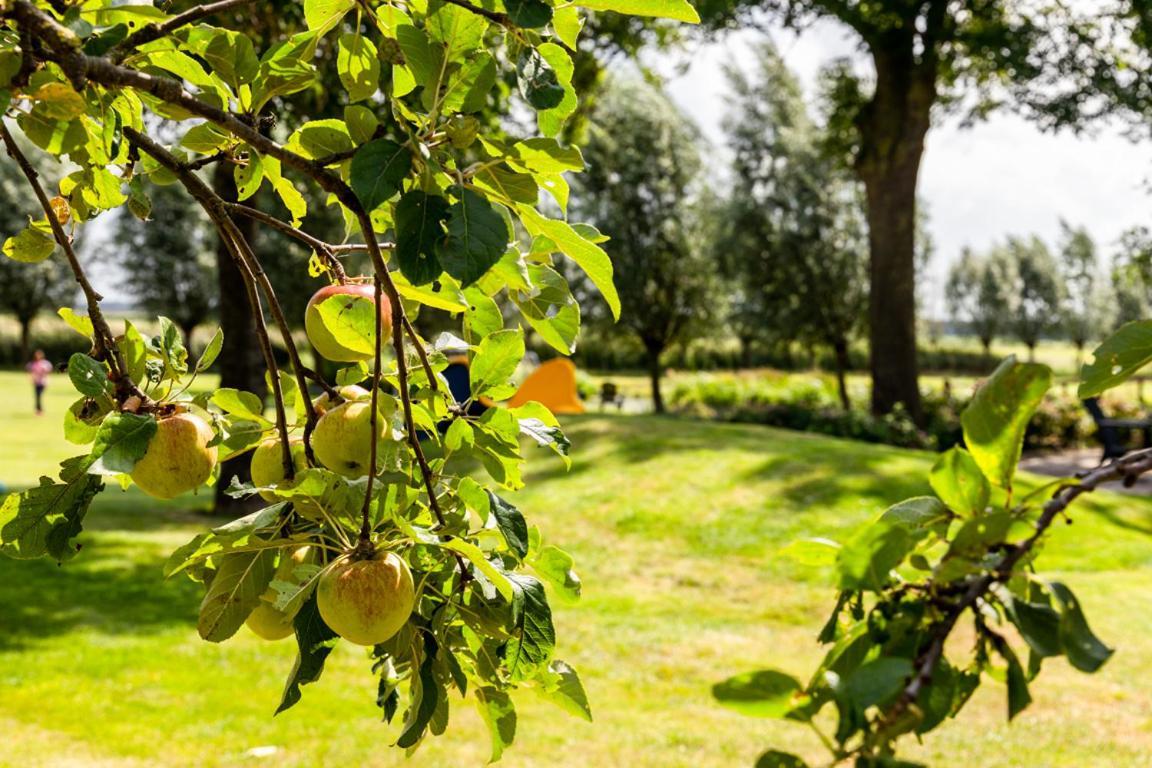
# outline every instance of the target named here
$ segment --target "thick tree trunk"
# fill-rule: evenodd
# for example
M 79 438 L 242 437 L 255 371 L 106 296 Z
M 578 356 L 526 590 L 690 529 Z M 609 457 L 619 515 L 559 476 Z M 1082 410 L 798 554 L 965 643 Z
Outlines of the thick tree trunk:
M 646 351 L 651 387 L 653 406 L 655 413 L 662 414 L 666 412 L 661 390 L 661 385 L 662 371 L 660 363 L 660 359 L 661 349 L 651 346 L 647 346 Z
M 224 345 L 218 358 L 218 364 L 221 376 L 220 386 L 240 389 L 252 392 L 262 398 L 266 397 L 265 364 L 258 343 L 251 309 L 241 274 L 227 248 L 222 242 L 218 242 L 216 253 L 219 288 L 219 313 Z M 259 501 L 233 499 L 225 493 L 235 476 L 244 481 L 250 480 L 250 453 L 222 463 L 216 490 L 214 512 L 219 515 L 238 516 L 250 512 Z M 237 194 L 230 164 L 221 163 L 213 172 L 213 187 L 216 193 L 226 200 L 235 201 Z M 254 228 L 251 219 L 237 217 L 236 225 L 246 237 L 251 238 Z
M 935 99 L 935 74 L 916 66 L 911 47 L 903 53 L 873 53 L 877 69 L 877 84 L 874 97 L 860 117 L 862 147 L 857 169 L 866 189 L 870 252 L 870 341 L 873 413 L 886 415 L 901 403 L 918 424 L 922 415 L 918 378 L 915 281 L 916 188 L 931 107 Z
M 184 338 L 185 345 L 191 354 L 193 354 L 193 337 L 197 323 L 191 323 L 189 324 L 182 324 L 181 328 L 181 332 Z
M 851 410 L 851 404 L 846 381 L 846 373 L 850 365 L 848 346 L 847 342 L 842 339 L 834 342 L 833 347 L 839 397 L 844 410 Z
M 1029 362 L 1035 362 L 1035 354 L 1036 342 L 1032 342 L 1025 345 L 1028 347 L 1028 358 Z
M 31 332 L 32 318 L 19 318 L 20 328 L 20 348 L 21 362 L 26 363 L 30 360 L 31 354 Z

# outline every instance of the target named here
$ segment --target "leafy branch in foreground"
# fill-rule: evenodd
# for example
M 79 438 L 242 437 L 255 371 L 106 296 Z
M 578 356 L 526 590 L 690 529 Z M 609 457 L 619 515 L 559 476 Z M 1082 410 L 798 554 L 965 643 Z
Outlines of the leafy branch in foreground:
M 1045 366 L 1019 363 L 1010 357 L 982 385 L 962 416 L 965 444 L 940 455 L 928 478 L 935 495 L 908 499 L 889 508 L 842 545 L 822 538 L 795 542 L 785 552 L 801 561 L 832 568 L 839 592 L 834 611 L 818 637 L 830 649 L 807 683 L 774 669 L 743 674 L 716 685 L 712 692 L 722 704 L 749 715 L 794 720 L 815 729 L 829 752 L 831 766 L 850 761 L 857 767 L 913 768 L 918 764 L 897 757 L 900 738 L 924 735 L 958 714 L 987 675 L 1007 683 L 1007 718 L 1014 719 L 1032 702 L 1029 687 L 1047 659 L 1063 655 L 1075 669 L 1095 673 L 1114 652 L 1091 631 L 1081 605 L 1067 585 L 1040 575 L 1035 565 L 1054 523 L 1065 516 L 1075 499 L 1117 479 L 1128 485 L 1152 469 L 1152 450 L 1139 451 L 1073 478 L 1056 481 L 1022 496 L 1014 492 L 1013 481 L 1027 424 L 1050 384 L 1051 374 Z M 1081 394 L 1094 393 L 1121 382 L 1147 361 L 1130 341 L 1141 336 L 1129 326 L 1099 347 L 1094 364 L 1085 366 Z M 808 764 L 795 755 L 771 749 L 756 765 L 799 768 Z M 962 626 L 971 644 L 953 637 Z
M 595 229 L 567 221 L 568 174 L 583 170 L 581 151 L 557 139 L 577 105 L 572 61 L 586 9 L 696 19 L 686 0 L 589 0 L 585 2 L 429 0 L 406 3 L 303 0 L 303 27 L 289 20 L 270 38 L 214 24 L 254 0 L 219 0 L 172 15 L 158 6 L 97 0 L 80 4 L 0 0 L 0 135 L 45 213 L 3 244 L 5 257 L 36 263 L 62 250 L 87 299 L 88 316 L 60 313 L 93 347 L 71 358 L 67 373 L 79 396 L 65 415 L 64 433 L 82 454 L 64 463 L 57 480 L 8 496 L 0 508 L 0 552 L 15 557 L 72 558 L 91 500 L 108 481 L 166 499 L 214 482 L 220 461 L 253 451 L 253 483 L 227 489 L 237 496 L 260 496 L 263 509 L 200 534 L 170 555 L 165 573 L 186 575 L 204 586 L 197 631 L 208 642 L 226 641 L 245 626 L 268 641 L 295 636 L 298 652 L 277 711 L 294 706 L 340 640 L 370 647 L 373 698 L 407 751 L 448 726 L 450 691 L 470 696 L 491 730 L 493 760 L 513 741 L 517 725 L 511 692 L 527 687 L 583 718 L 592 714 L 577 671 L 556 657 L 557 638 L 547 591 L 575 599 L 581 586 L 571 557 L 549 543 L 502 494 L 522 488 L 523 437 L 567 459 L 568 443 L 555 416 L 539 403 L 475 410 L 474 402 L 505 399 L 525 351 L 524 328 L 532 328 L 562 355 L 575 351 L 580 313 L 558 259 L 571 258 L 619 315 L 611 262 Z M 72 246 L 88 222 L 118 208 L 147 220 L 152 187 L 177 183 L 204 210 L 239 269 L 266 365 L 273 414 L 254 392 L 196 387 L 226 342 L 218 331 L 195 362 L 175 324 L 161 316 L 151 338 L 129 322 L 113 333 Z M 300 246 L 300 280 L 321 278 L 303 321 L 310 344 L 338 368 L 330 381 L 303 364 L 288 317 L 236 217 L 276 230 Z M 342 243 L 316 237 L 301 183 L 322 194 L 346 224 Z M 20 136 L 70 168 L 51 198 L 16 139 Z M 300 123 L 292 99 L 309 90 L 328 92 L 341 116 Z M 450 352 L 468 354 L 472 396 L 457 403 L 442 375 Z M 460 332 L 425 340 L 412 318 L 437 312 L 455 316 Z M 206 168 L 233 173 L 238 200 L 225 200 L 198 175 Z M 537 113 L 525 136 L 509 135 L 498 118 L 514 108 Z M 288 213 L 284 219 L 258 207 L 265 186 Z M 553 197 L 560 219 L 540 213 L 542 191 Z M 367 274 L 355 274 L 346 258 L 368 254 Z M 270 321 L 287 353 L 287 365 L 277 364 Z

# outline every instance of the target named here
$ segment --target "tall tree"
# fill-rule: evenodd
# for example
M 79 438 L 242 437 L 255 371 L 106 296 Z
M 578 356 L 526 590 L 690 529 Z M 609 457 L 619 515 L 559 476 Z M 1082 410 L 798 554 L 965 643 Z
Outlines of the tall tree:
M 838 21 L 853 33 L 873 67 L 866 80 L 843 68 L 841 124 L 854 132 L 853 161 L 867 192 L 871 286 L 870 331 L 873 411 L 885 413 L 901 402 L 916 416 L 920 415 L 915 316 L 915 260 L 916 188 L 927 135 L 936 106 L 970 107 L 972 116 L 984 115 L 997 105 L 1011 103 L 1053 127 L 1073 123 L 1108 110 L 1093 96 L 1110 90 L 1122 80 L 1131 87 L 1147 80 L 1142 61 L 1131 60 L 1121 73 L 1114 60 L 1124 49 L 1110 44 L 1112 36 L 1128 37 L 1135 25 L 1128 0 L 1071 8 L 1072 3 L 1039 4 L 1013 0 L 877 0 L 867 3 L 844 0 L 700 0 L 701 15 L 716 27 L 741 19 L 764 18 L 763 12 L 799 29 L 816 20 Z
M 152 206 L 146 222 L 123 211 L 115 218 L 111 241 L 105 247 L 104 260 L 122 265 L 123 275 L 120 286 L 147 312 L 169 316 L 182 331 L 186 343 L 191 343 L 195 328 L 207 319 L 215 306 L 218 293 L 215 270 L 214 233 L 206 215 L 190 201 L 182 189 L 173 185 L 150 185 L 148 192 Z
M 591 115 L 584 152 L 588 170 L 574 180 L 573 211 L 611 238 L 616 286 L 625 308 L 619 322 L 636 336 L 645 348 L 655 411 L 663 412 L 661 355 L 673 343 L 684 341 L 703 330 L 713 300 L 710 264 L 698 233 L 703 224 L 696 208 L 700 195 L 696 185 L 701 163 L 697 148 L 698 132 L 658 89 L 639 80 L 615 78 L 606 86 Z
M 733 157 L 733 182 L 722 231 L 716 243 L 717 260 L 731 279 L 741 302 L 737 306 L 742 316 L 756 306 L 766 311 L 760 324 L 811 344 L 825 344 L 833 351 L 841 402 L 846 409 L 851 405 L 845 379 L 851 338 L 860 327 L 867 304 L 867 249 L 859 189 L 834 154 L 825 153 L 826 136 L 810 119 L 798 84 L 769 41 L 756 46 L 753 72 L 747 73 L 732 65 L 727 70 L 731 94 L 729 112 L 724 124 Z M 739 328 L 748 323 L 737 319 Z
M 966 247 L 950 271 L 945 290 L 949 311 L 954 322 L 967 325 L 980 341 L 986 358 L 991 356 L 991 346 L 995 338 L 1006 331 L 1011 321 L 1015 275 L 1014 265 L 1006 249 L 997 247 L 982 257 Z
M 1109 320 L 1107 285 L 1101 278 L 1101 271 L 1095 243 L 1085 228 L 1072 226 L 1061 220 L 1061 236 L 1059 250 L 1061 276 L 1065 292 L 1065 299 L 1062 309 L 1064 331 L 1076 348 L 1078 360 L 1082 358 L 1084 348 L 1088 342 L 1106 333 Z
M 12 313 L 20 327 L 20 354 L 22 360 L 28 360 L 31 352 L 31 324 L 42 311 L 53 311 L 62 305 L 69 304 L 75 297 L 77 288 L 67 264 L 60 253 L 56 252 L 39 263 L 22 263 L 0 257 L 0 310 Z M 0 162 L 0 198 L 7 202 L 0 207 L 0 240 L 15 235 L 27 226 L 30 217 L 36 218 L 34 204 L 20 186 L 23 180 L 16 168 L 10 164 Z
M 1034 360 L 1036 346 L 1043 335 L 1054 332 L 1059 329 L 1064 293 L 1057 263 L 1047 245 L 1037 236 L 1027 238 L 1009 237 L 1007 248 L 1015 266 L 1016 276 L 1014 309 L 1012 324 L 1013 331 L 1029 350 L 1029 359 Z

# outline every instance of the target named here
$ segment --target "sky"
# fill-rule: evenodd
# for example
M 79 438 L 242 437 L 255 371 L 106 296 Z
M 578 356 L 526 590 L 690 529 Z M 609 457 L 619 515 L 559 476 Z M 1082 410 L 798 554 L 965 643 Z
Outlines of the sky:
M 936 247 L 924 300 L 930 314 L 943 314 L 942 287 L 948 267 L 966 245 L 981 250 L 1011 234 L 1037 234 L 1053 245 L 1057 242 L 1060 218 L 1088 229 L 1103 253 L 1109 257 L 1122 230 L 1140 224 L 1152 224 L 1148 186 L 1152 178 L 1152 143 L 1134 144 L 1123 137 L 1117 125 L 1101 128 L 1092 136 L 1044 133 L 1022 118 L 1002 113 L 970 128 L 961 128 L 957 118 L 937 120 L 930 132 L 920 178 L 920 195 L 929 210 L 928 228 Z M 718 147 L 724 143 L 720 125 L 725 109 L 723 63 L 734 60 L 738 64 L 750 62 L 749 46 L 760 33 L 739 31 L 672 61 L 651 62 L 664 74 L 670 96 Z M 836 57 L 859 55 L 850 36 L 828 21 L 797 34 L 780 29 L 770 32 L 787 65 L 797 74 L 808 96 L 812 95 L 820 67 Z M 677 71 L 686 58 L 690 64 L 682 74 Z

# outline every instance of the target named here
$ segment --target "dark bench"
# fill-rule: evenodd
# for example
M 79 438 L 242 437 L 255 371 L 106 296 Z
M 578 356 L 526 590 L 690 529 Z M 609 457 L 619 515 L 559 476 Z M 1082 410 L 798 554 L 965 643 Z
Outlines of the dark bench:
M 1129 438 L 1131 432 L 1137 431 L 1143 434 L 1144 447 L 1152 447 L 1152 419 L 1114 419 L 1105 417 L 1097 398 L 1086 398 L 1082 403 L 1091 416 L 1097 428 L 1097 435 L 1103 446 L 1102 462 L 1122 456 L 1131 450 Z
M 614 404 L 619 411 L 622 407 L 624 402 L 624 398 L 619 392 L 617 385 L 612 382 L 604 382 L 601 387 L 600 396 L 602 408 Z

